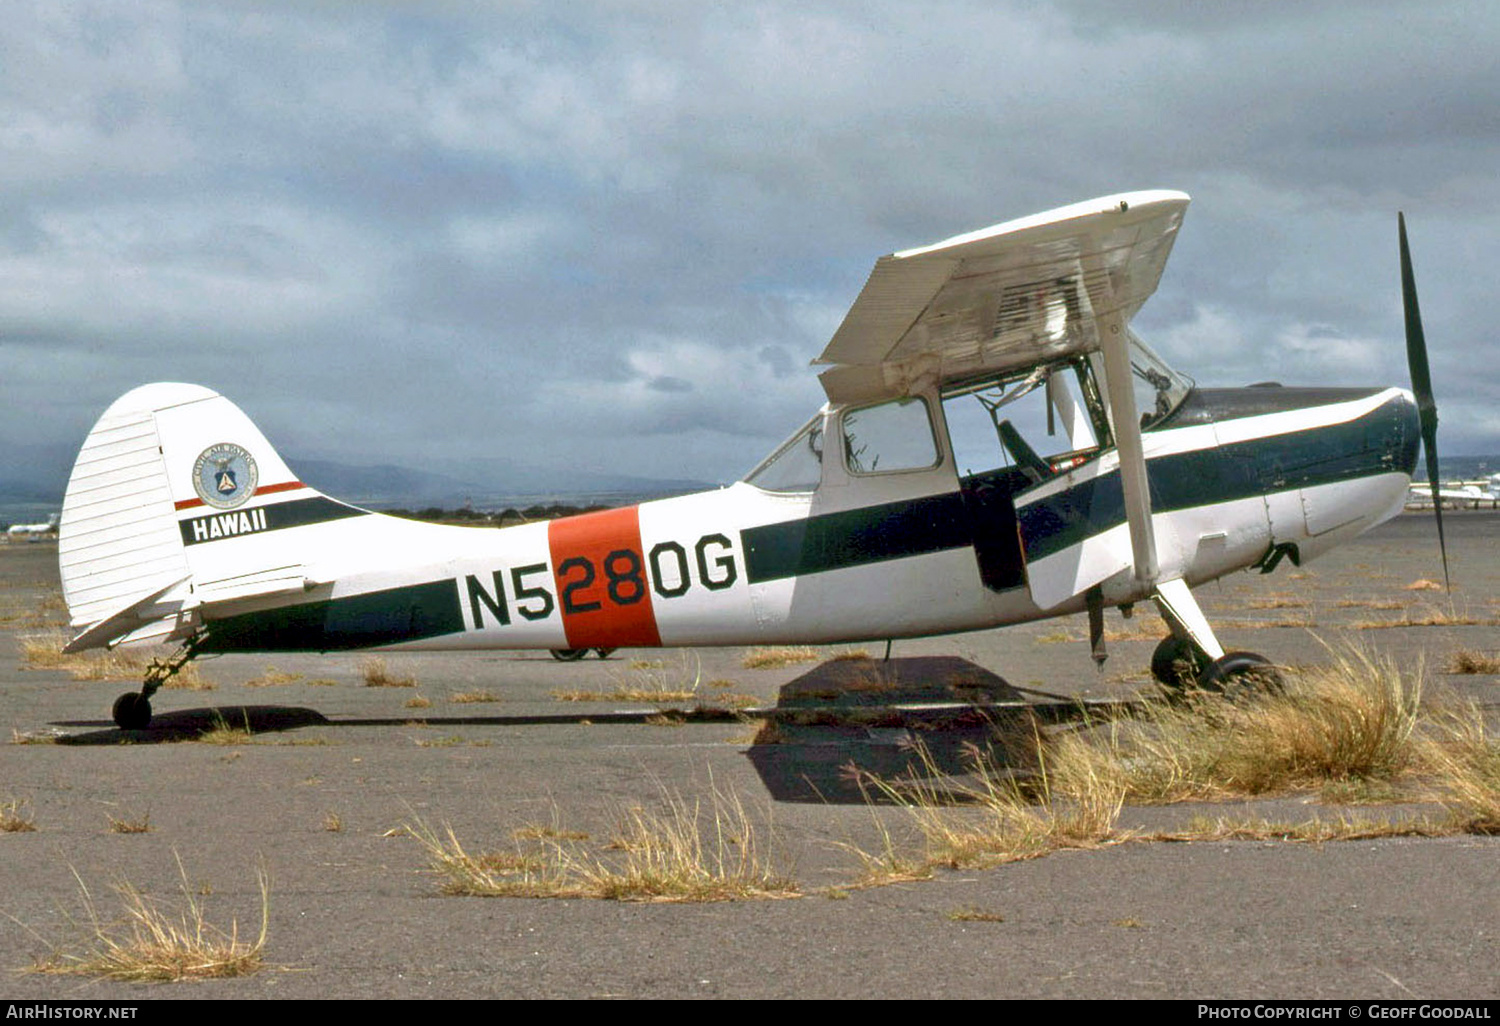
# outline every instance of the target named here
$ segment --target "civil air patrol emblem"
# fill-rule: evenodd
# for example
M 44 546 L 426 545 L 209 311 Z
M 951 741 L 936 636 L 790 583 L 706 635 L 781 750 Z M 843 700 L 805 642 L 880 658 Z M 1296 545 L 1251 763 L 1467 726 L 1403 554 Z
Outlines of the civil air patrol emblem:
M 196 460 L 193 471 L 193 481 L 196 492 L 206 505 L 221 509 L 230 509 L 239 506 L 254 494 L 258 480 L 258 471 L 255 461 L 248 451 L 234 443 L 219 443 L 205 450 Z

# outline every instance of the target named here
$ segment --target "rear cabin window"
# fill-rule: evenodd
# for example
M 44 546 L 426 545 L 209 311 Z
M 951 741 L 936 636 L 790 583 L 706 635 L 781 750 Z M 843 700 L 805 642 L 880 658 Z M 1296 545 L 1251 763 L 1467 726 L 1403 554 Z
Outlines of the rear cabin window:
M 915 396 L 846 411 L 841 420 L 846 446 L 846 463 L 850 472 L 857 474 L 873 474 L 932 468 L 939 463 L 939 454 L 926 401 Z

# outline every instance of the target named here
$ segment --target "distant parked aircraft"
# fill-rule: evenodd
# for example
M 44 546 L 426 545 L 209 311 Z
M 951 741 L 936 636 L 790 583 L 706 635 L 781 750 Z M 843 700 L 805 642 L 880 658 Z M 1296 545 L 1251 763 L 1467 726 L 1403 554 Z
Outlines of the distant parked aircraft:
M 10 526 L 7 531 L 7 536 L 13 539 L 22 538 L 38 538 L 49 533 L 57 532 L 60 520 L 60 513 L 53 513 L 45 523 L 17 524 Z

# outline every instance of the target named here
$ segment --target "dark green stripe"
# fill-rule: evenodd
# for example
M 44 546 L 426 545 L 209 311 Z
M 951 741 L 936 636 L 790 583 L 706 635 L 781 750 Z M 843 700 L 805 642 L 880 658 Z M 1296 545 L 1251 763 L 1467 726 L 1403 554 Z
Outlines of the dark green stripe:
M 313 602 L 208 621 L 202 652 L 250 651 L 318 651 L 347 650 L 456 633 L 464 630 L 457 585 L 452 578 L 347 597 Z
M 1393 399 L 1365 416 L 1349 422 L 1310 429 L 1213 448 L 1153 458 L 1147 464 L 1153 512 L 1170 512 L 1395 471 L 1410 473 L 1417 455 L 1412 405 L 1401 399 Z M 1028 562 L 1044 558 L 1127 521 L 1118 471 L 1085 482 L 1018 511 Z
M 264 534 L 270 531 L 370 514 L 365 511 L 322 496 L 272 504 L 263 507 L 267 523 L 266 529 L 248 531 L 243 534 Z M 205 533 L 209 530 L 210 522 L 221 517 L 238 519 L 241 513 L 251 513 L 243 509 L 214 513 L 182 520 L 179 525 L 184 545 L 202 544 L 245 536 L 241 534 L 226 535 L 218 538 L 199 538 L 193 524 L 201 524 Z
M 960 494 L 955 493 L 826 514 L 752 528 L 742 532 L 748 582 L 756 583 L 973 545 L 972 532 Z

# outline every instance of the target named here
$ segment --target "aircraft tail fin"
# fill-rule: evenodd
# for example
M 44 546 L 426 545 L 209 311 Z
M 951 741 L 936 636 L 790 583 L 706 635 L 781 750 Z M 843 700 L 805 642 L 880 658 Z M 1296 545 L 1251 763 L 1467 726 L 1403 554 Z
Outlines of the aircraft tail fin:
M 231 402 L 206 387 L 159 382 L 132 390 L 107 408 L 86 439 L 68 482 L 59 529 L 59 570 L 73 628 L 82 629 L 68 646 L 71 650 L 125 642 L 173 640 L 188 637 L 196 630 L 195 609 L 213 595 L 230 600 L 302 588 L 301 560 L 294 551 L 249 540 L 274 528 L 364 512 L 326 499 L 296 479 L 256 426 Z

